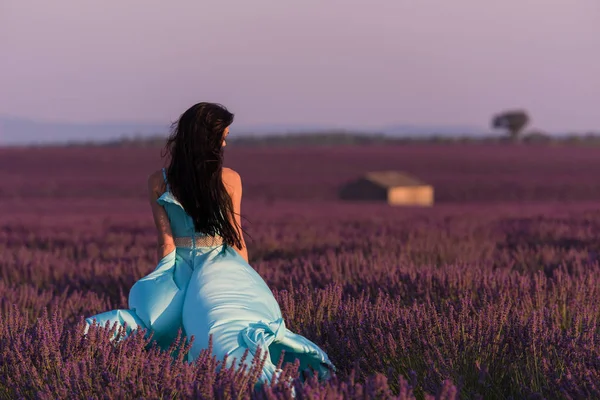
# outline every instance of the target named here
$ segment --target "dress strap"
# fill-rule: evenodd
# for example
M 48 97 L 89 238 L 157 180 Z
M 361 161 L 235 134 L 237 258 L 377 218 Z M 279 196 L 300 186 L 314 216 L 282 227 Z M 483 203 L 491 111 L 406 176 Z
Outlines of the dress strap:
M 167 180 L 166 171 L 164 167 L 162 169 L 163 178 L 166 185 L 166 190 L 169 191 L 170 191 L 170 187 L 168 182 Z

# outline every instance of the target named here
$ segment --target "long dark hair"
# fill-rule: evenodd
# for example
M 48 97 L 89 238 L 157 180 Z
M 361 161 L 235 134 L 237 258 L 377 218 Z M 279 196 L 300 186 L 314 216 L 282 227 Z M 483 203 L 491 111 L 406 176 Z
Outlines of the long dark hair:
M 179 120 L 171 125 L 171 134 L 167 141 L 165 148 L 170 155 L 170 163 L 167 168 L 167 179 L 170 185 L 170 190 L 193 220 L 196 231 L 206 235 L 221 237 L 225 245 L 241 247 L 241 229 L 235 221 L 232 201 L 222 181 L 223 157 L 223 136 L 225 129 L 234 121 L 234 115 L 220 104 L 201 102 L 192 106 L 180 116 Z

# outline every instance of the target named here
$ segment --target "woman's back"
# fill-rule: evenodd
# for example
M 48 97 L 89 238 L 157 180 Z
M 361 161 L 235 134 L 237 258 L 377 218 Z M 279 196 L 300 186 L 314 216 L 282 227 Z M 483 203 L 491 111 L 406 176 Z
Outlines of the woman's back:
M 171 191 L 170 185 L 167 179 L 166 168 L 160 170 L 153 173 L 149 179 L 149 184 L 152 188 L 152 191 L 158 196 L 155 200 L 151 199 L 164 208 L 167 216 L 167 220 L 159 220 L 158 223 L 164 227 L 169 225 L 176 246 L 184 246 L 189 240 L 189 238 L 195 238 L 197 244 L 205 244 L 205 246 L 219 245 L 223 242 L 219 236 L 208 236 L 201 232 L 195 230 L 193 219 L 185 210 L 183 206 L 175 197 Z M 223 168 L 221 175 L 225 186 L 228 190 L 228 194 L 233 198 L 237 192 L 241 192 L 241 181 L 237 172 L 229 168 Z

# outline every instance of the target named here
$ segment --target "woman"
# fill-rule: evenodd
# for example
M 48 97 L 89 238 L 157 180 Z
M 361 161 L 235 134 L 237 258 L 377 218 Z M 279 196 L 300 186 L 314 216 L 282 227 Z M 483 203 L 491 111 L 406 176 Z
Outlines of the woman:
M 284 362 L 300 361 L 300 370 L 316 370 L 320 379 L 327 379 L 335 368 L 326 355 L 316 344 L 286 328 L 279 306 L 265 282 L 248 263 L 248 254 L 241 227 L 240 214 L 242 187 L 240 175 L 232 169 L 223 168 L 223 149 L 234 115 L 221 105 L 210 103 L 199 103 L 184 112 L 176 124 L 166 146 L 170 154 L 170 166 L 150 175 L 148 181 L 148 194 L 158 235 L 158 256 L 160 260 L 155 270 L 135 283 L 129 293 L 129 309 L 108 311 L 86 319 L 87 329 L 95 321 L 102 326 L 108 323 L 127 324 L 126 336 L 139 327 L 153 333 L 153 337 L 163 349 L 169 348 L 181 327 L 188 337 L 194 336 L 193 346 L 188 354 L 188 361 L 196 360 L 202 349 L 209 348 L 209 336 L 212 335 L 213 354 L 222 360 L 227 355 L 229 368 L 235 357 L 239 361 L 247 348 L 250 352 L 245 364 L 250 365 L 257 348 L 261 347 L 261 359 L 265 351 L 269 353 L 259 382 L 269 383 L 273 377 L 281 352 L 285 350 Z

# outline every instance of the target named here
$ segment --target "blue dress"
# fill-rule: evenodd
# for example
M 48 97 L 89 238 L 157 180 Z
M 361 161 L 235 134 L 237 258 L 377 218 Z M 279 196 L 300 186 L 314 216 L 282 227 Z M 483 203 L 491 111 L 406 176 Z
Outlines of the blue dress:
M 208 247 L 198 247 L 192 238 L 190 247 L 178 247 L 161 259 L 153 272 L 137 281 L 130 290 L 128 301 L 129 309 L 112 310 L 86 318 L 86 332 L 95 321 L 103 327 L 107 321 L 112 327 L 115 322 L 118 327 L 127 324 L 126 337 L 139 328 L 153 332 L 153 337 L 161 348 L 167 349 L 176 337 L 180 327 L 188 337 L 194 336 L 194 341 L 187 360 L 192 363 L 199 355 L 201 350 L 209 348 L 209 335 L 212 335 L 213 353 L 220 361 L 227 355 L 227 367 L 231 366 L 234 358 L 239 362 L 245 350 L 250 349 L 245 363 L 249 366 L 258 347 L 261 346 L 261 359 L 267 350 L 270 356 L 266 360 L 259 383 L 269 383 L 280 371 L 275 370 L 281 351 L 285 350 L 284 362 L 300 360 L 300 370 L 312 369 L 316 371 L 320 380 L 328 379 L 335 368 L 324 351 L 311 341 L 287 329 L 279 306 L 270 289 L 258 273 L 230 246 L 217 245 Z M 167 190 L 156 200 L 166 210 L 174 237 L 199 237 L 195 231 L 193 221 L 170 191 L 164 168 L 163 173 Z

